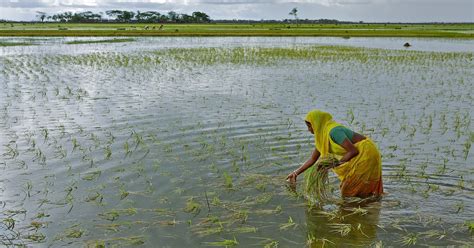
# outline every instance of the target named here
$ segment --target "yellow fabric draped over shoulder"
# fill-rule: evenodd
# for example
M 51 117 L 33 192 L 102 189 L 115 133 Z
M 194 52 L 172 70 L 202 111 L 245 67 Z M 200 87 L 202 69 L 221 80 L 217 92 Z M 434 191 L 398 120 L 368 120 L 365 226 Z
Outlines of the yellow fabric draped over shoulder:
M 367 138 L 356 143 L 355 146 L 360 153 L 347 162 L 332 169 L 337 175 L 341 183 L 340 184 L 341 194 L 344 196 L 355 196 L 359 197 L 378 196 L 383 195 L 382 171 L 381 156 L 374 142 L 371 139 Z M 330 146 L 338 145 L 335 143 Z
M 314 133 L 316 150 L 317 149 L 320 153 L 323 158 L 328 155 L 330 151 L 330 130 L 335 127 L 342 125 L 334 121 L 332 115 L 326 112 L 319 110 L 312 110 L 306 115 L 305 120 L 310 123 Z

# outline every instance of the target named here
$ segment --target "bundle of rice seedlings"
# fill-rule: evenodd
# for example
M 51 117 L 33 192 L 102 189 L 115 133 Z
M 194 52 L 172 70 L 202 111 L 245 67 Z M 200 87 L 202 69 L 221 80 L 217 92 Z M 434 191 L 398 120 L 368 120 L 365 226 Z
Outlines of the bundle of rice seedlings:
M 317 162 L 305 172 L 305 192 L 307 197 L 311 200 L 319 200 L 319 201 L 327 199 L 327 193 L 329 189 L 329 183 L 328 170 L 324 168 L 330 168 L 337 164 L 338 160 L 332 156 L 320 157 Z M 318 168 L 320 167 L 322 168 L 319 171 Z

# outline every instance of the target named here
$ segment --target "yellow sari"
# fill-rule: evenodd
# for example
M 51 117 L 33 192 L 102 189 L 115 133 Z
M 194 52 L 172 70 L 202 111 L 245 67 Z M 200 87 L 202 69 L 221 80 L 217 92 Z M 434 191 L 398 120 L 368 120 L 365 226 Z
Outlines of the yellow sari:
M 374 142 L 371 139 L 367 138 L 358 142 L 354 146 L 358 149 L 359 154 L 348 161 L 332 169 L 341 181 L 340 186 L 342 196 L 355 196 L 359 197 L 378 196 L 383 193 L 381 158 L 380 154 Z M 324 157 L 331 154 L 338 159 L 342 158 L 346 151 L 343 147 L 333 141 L 330 137 L 330 133 L 331 129 L 341 125 L 333 120 L 331 114 L 318 110 L 313 110 L 308 113 L 304 121 L 310 122 L 314 132 L 316 149 L 321 153 L 320 157 Z M 308 173 L 315 169 L 311 167 Z

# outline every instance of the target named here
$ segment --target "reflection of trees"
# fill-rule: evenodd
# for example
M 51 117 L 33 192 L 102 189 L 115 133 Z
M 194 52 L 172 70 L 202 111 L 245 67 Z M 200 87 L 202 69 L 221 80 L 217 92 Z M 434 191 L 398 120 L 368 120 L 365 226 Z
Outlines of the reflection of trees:
M 307 243 L 309 247 L 318 247 L 349 246 L 360 246 L 365 247 L 373 243 L 377 232 L 377 226 L 379 219 L 381 203 L 376 199 L 366 199 L 362 201 L 349 201 L 347 199 L 332 210 L 326 210 L 320 207 L 314 206 L 308 208 L 306 212 L 308 231 Z

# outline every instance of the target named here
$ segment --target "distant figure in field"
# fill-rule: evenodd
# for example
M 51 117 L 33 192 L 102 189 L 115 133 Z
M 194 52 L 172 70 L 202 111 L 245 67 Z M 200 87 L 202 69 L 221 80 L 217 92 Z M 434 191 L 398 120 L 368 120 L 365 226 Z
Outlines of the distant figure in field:
M 332 167 L 331 167 L 341 181 L 340 186 L 342 197 L 359 197 L 380 196 L 383 192 L 381 156 L 374 142 L 370 139 L 349 129 L 346 127 L 334 121 L 330 114 L 319 110 L 312 110 L 306 115 L 305 122 L 309 132 L 313 134 L 315 138 L 315 148 L 310 158 L 302 165 L 286 177 L 291 182 L 295 182 L 298 175 L 306 171 L 310 176 L 315 168 L 312 165 L 321 157 L 325 157 L 331 154 L 340 161 Z M 320 167 L 316 170 L 330 169 Z
M 159 30 L 162 30 L 164 26 L 162 23 L 159 28 Z
M 407 42 L 407 43 L 404 44 L 404 47 L 410 47 L 411 45 L 411 44 Z

